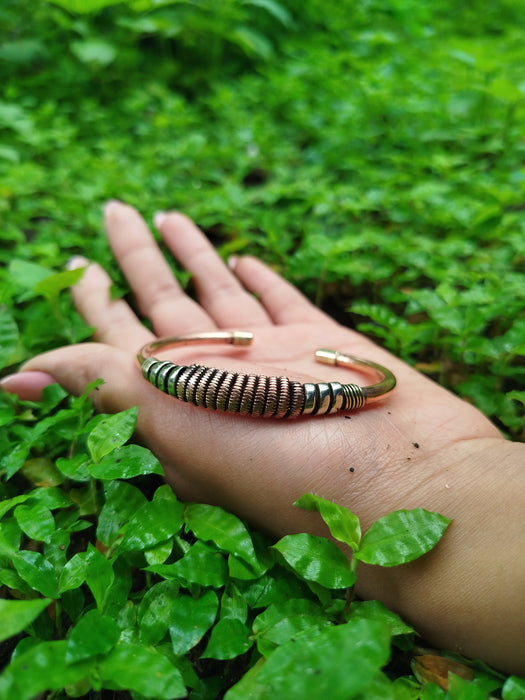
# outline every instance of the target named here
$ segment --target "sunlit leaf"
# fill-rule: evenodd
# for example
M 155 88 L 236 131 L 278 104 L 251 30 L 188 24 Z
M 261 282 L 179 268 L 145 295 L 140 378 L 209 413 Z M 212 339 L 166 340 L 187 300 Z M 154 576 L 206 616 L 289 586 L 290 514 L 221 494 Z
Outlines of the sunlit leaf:
M 107 416 L 97 424 L 90 433 L 88 437 L 87 443 L 89 451 L 93 460 L 97 463 L 106 455 L 125 444 L 131 437 L 134 431 L 136 424 L 138 412 L 138 407 L 134 407 L 113 415 Z
M 252 682 L 251 697 L 267 700 L 278 697 L 293 700 L 328 697 L 332 700 L 351 700 L 370 685 L 378 672 L 388 659 L 390 651 L 388 628 L 377 622 L 361 620 L 354 625 L 342 625 L 325 628 L 312 634 L 306 633 L 278 647 L 258 670 L 256 677 Z M 243 684 L 243 679 L 226 694 L 225 700 L 244 700 L 247 696 Z
M 338 540 L 345 543 L 354 550 L 358 549 L 361 536 L 361 531 L 359 519 L 350 511 L 346 508 L 313 494 L 305 494 L 293 504 L 311 511 L 317 511 L 328 526 L 333 537 Z
M 304 533 L 288 535 L 279 540 L 274 546 L 298 575 L 304 579 L 315 582 L 329 588 L 336 589 L 354 586 L 356 576 L 350 570 L 348 560 L 335 544 L 327 539 Z
M 147 502 L 139 508 L 123 527 L 123 536 L 118 545 L 118 552 L 141 550 L 154 546 L 165 541 L 176 534 L 182 526 L 183 505 L 177 500 L 172 490 L 167 484 L 158 488 L 151 502 Z
M 106 480 L 113 479 L 129 479 L 137 476 L 149 474 L 163 474 L 161 465 L 154 455 L 147 449 L 138 445 L 131 444 L 120 447 L 107 454 L 97 463 L 88 466 L 89 472 L 94 478 Z
M 99 610 L 103 612 L 105 602 L 110 588 L 114 581 L 115 575 L 111 562 L 100 552 L 90 544 L 84 560 L 85 564 L 85 580 L 92 592 Z
M 98 654 L 105 654 L 111 650 L 117 642 L 120 635 L 120 628 L 112 618 L 103 615 L 95 609 L 86 613 L 77 623 L 70 633 L 66 653 L 66 661 L 71 664 Z
M 186 653 L 199 642 L 215 621 L 219 605 L 217 595 L 212 589 L 197 598 L 193 598 L 187 595 L 181 595 L 175 600 L 171 610 L 171 616 L 169 622 L 169 630 L 174 654 L 180 656 Z
M 439 514 L 422 509 L 396 511 L 385 516 L 376 521 L 363 536 L 359 552 L 353 555 L 358 559 L 369 564 L 374 564 L 387 567 L 402 564 L 416 559 L 432 549 L 442 537 L 451 520 Z
M 21 632 L 52 602 L 48 599 L 20 600 L 6 600 L 0 599 L 0 642 L 5 640 Z
M 13 557 L 13 564 L 17 572 L 20 576 L 30 587 L 39 592 L 44 596 L 51 598 L 58 598 L 58 586 L 57 575 L 53 566 L 40 552 L 22 550 Z
M 219 507 L 203 504 L 190 504 L 185 507 L 184 516 L 187 525 L 199 539 L 214 542 L 219 549 L 230 553 L 241 559 L 256 571 L 262 572 L 251 537 L 246 527 L 238 517 Z
M 233 618 L 225 618 L 218 621 L 212 629 L 209 641 L 201 658 L 210 658 L 223 660 L 232 659 L 247 652 L 254 643 L 250 638 L 250 630 L 240 620 Z
M 98 670 L 104 687 L 117 690 L 127 690 L 160 700 L 168 700 L 187 697 L 187 692 L 180 673 L 165 656 L 152 647 L 145 647 L 132 644 L 120 643 L 99 663 Z
M 44 504 L 40 503 L 32 506 L 26 505 L 20 505 L 15 509 L 14 514 L 21 528 L 31 539 L 49 542 L 51 536 L 55 530 L 55 522 L 52 514 L 49 509 Z
M 160 642 L 167 632 L 172 620 L 172 612 L 177 604 L 177 599 L 179 596 L 179 586 L 176 582 L 170 581 L 162 581 L 156 584 L 145 593 L 140 603 L 137 614 L 137 619 L 139 627 L 139 639 L 145 646 L 154 645 Z

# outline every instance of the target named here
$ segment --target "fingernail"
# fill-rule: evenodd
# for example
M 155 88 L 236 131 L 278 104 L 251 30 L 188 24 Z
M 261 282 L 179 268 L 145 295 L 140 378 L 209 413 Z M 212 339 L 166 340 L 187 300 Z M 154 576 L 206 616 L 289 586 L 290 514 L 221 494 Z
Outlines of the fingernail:
M 69 271 L 88 266 L 90 262 L 86 258 L 80 255 L 76 255 L 69 259 L 65 265 L 65 269 Z
M 121 201 L 117 199 L 110 199 L 103 205 L 103 209 L 105 216 L 109 215 L 113 210 L 122 205 Z
M 228 268 L 234 273 L 237 266 L 238 261 L 238 257 L 233 255 L 228 258 L 227 262 Z
M 165 219 L 166 219 L 167 215 L 164 211 L 159 211 L 154 214 L 153 220 L 155 225 L 157 229 L 161 226 Z
M 43 389 L 47 386 L 56 382 L 52 375 L 45 372 L 34 370 L 29 370 L 15 374 L 7 375 L 0 380 L 0 387 L 3 391 L 16 394 L 21 400 L 39 400 Z

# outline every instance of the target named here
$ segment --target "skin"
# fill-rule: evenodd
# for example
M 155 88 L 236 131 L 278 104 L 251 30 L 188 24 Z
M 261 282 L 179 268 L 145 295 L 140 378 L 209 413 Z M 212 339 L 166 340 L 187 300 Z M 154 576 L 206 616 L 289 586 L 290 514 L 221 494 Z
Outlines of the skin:
M 141 216 L 135 209 L 113 200 L 105 208 L 105 222 L 111 249 L 134 291 L 140 315 L 150 319 L 155 336 L 123 300 L 110 300 L 110 278 L 97 264 L 89 265 L 80 283 L 73 290 L 75 304 L 88 324 L 96 327 L 96 342 L 61 348 L 30 360 L 19 374 L 3 379 L 3 389 L 37 400 L 44 385 L 56 381 L 73 393 L 81 393 L 89 381 L 102 377 L 106 382 L 93 396 L 99 411 L 114 412 L 139 404 L 138 436 L 161 460 L 167 480 L 181 499 L 219 504 L 278 537 L 295 532 L 328 533 L 318 515 L 291 506 L 304 493 L 313 492 L 344 505 L 358 515 L 365 531 L 376 519 L 395 509 L 423 507 L 454 519 L 436 549 L 413 563 L 386 570 L 360 564 L 356 589 L 360 597 L 381 599 L 435 645 L 483 660 L 507 672 L 525 675 L 525 558 L 521 555 L 525 536 L 525 444 L 507 442 L 481 412 L 443 389 L 358 333 L 341 326 L 310 303 L 295 288 L 254 257 L 239 257 L 226 266 L 206 238 L 188 218 L 179 213 L 159 214 L 155 222 L 170 253 L 193 277 L 198 301 L 187 296 L 175 279 Z M 135 356 L 140 347 L 154 338 L 217 329 L 253 330 L 255 343 L 247 349 L 216 346 L 183 347 L 162 355 L 181 364 L 197 363 L 261 374 L 284 375 L 303 381 L 368 381 L 361 375 L 313 362 L 313 351 L 320 346 L 337 349 L 378 362 L 393 370 L 399 384 L 390 396 L 346 417 L 342 414 L 283 421 L 226 415 L 185 404 L 159 392 L 142 378 Z

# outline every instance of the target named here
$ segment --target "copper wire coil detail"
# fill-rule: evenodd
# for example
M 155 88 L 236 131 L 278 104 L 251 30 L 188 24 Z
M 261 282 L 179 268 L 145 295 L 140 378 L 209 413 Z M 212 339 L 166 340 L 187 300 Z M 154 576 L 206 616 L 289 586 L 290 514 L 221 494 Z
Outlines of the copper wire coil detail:
M 167 361 L 149 358 L 143 362 L 142 375 L 158 389 L 183 401 L 201 407 L 235 414 L 281 418 L 294 418 L 304 414 L 319 415 L 334 413 L 340 410 L 351 410 L 362 407 L 366 400 L 365 394 L 360 386 L 352 384 L 329 383 L 303 384 L 283 376 L 277 377 L 233 372 L 195 364 L 190 366 L 177 365 Z

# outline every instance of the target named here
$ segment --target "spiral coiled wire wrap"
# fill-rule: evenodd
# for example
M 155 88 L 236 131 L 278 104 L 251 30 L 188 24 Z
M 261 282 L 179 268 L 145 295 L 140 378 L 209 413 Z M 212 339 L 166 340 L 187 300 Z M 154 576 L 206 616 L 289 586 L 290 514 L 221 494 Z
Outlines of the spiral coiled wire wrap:
M 142 364 L 142 375 L 157 388 L 164 392 L 181 400 L 201 407 L 236 414 L 262 417 L 293 418 L 304 414 L 319 415 L 335 412 L 341 410 L 353 410 L 363 406 L 366 399 L 361 387 L 354 384 L 341 384 L 337 382 L 310 384 L 303 384 L 283 376 L 277 377 L 233 372 L 196 364 L 188 366 L 175 364 L 153 358 L 146 358 Z

